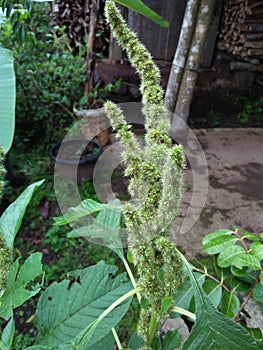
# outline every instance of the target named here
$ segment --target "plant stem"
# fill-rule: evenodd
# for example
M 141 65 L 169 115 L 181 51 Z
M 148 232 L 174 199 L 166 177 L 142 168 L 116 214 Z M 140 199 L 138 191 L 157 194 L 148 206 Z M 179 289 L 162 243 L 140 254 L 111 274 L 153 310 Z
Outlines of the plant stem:
M 112 328 L 111 330 L 113 334 L 115 341 L 119 350 L 122 350 L 123 348 L 121 344 L 120 340 L 116 331 L 115 328 Z
M 194 266 L 194 270 L 203 274 L 205 274 L 203 275 L 213 280 L 218 283 L 218 284 L 222 286 L 222 288 L 231 293 L 231 290 L 226 287 L 222 282 L 215 277 L 211 275 L 205 271 L 202 270 L 195 267 Z
M 175 307 L 171 310 L 174 312 L 176 312 L 186 316 L 190 318 L 195 322 L 196 321 L 196 317 L 195 314 L 189 311 L 179 307 Z
M 150 322 L 150 324 L 149 324 L 147 340 L 146 344 L 149 348 L 151 345 L 157 330 L 158 324 L 156 317 L 155 317 L 152 312 Z

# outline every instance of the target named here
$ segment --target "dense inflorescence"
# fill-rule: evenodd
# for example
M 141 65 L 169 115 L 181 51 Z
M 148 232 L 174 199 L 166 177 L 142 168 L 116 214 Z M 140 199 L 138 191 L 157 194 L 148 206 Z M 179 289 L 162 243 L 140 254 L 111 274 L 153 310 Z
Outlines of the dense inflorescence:
M 126 174 L 130 177 L 129 192 L 133 200 L 124 206 L 124 216 L 129 237 L 129 246 L 139 277 L 138 283 L 142 288 L 146 307 L 142 307 L 138 332 L 147 343 L 149 324 L 153 318 L 159 323 L 167 314 L 167 309 L 164 315 L 160 310 L 163 298 L 171 296 L 183 281 L 184 276 L 182 262 L 178 254 L 177 249 L 169 236 L 172 221 L 176 218 L 182 195 L 183 171 L 185 164 L 183 149 L 180 145 L 172 146 L 171 140 L 168 134 L 170 123 L 168 115 L 164 105 L 163 92 L 160 86 L 160 73 L 147 49 L 140 43 L 135 33 L 129 30 L 119 11 L 112 0 L 108 0 L 106 4 L 105 13 L 114 35 L 120 44 L 126 51 L 131 63 L 136 69 L 141 79 L 142 102 L 143 106 L 142 111 L 145 116 L 146 135 L 144 148 L 140 147 L 135 136 L 131 131 L 120 108 L 110 101 L 106 102 L 105 107 L 110 121 L 124 147 L 123 157 L 127 165 Z
M 5 288 L 6 281 L 12 261 L 12 250 L 7 247 L 5 239 L 3 234 L 0 230 L 0 291 Z M 4 163 L 4 153 L 2 148 L 0 146 L 0 200 L 1 200 L 3 192 L 4 186 L 4 180 L 6 172 L 4 166 L 3 161 Z

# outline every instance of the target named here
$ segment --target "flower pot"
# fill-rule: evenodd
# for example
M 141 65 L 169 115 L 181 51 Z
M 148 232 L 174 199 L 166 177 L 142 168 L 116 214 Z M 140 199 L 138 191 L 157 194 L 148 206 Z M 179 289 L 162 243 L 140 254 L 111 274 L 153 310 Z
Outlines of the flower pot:
M 96 141 L 85 139 L 70 139 L 56 144 L 50 149 L 49 154 L 51 159 L 56 162 L 55 169 L 56 173 L 63 179 L 72 180 L 81 185 L 82 179 L 87 179 L 93 180 L 93 172 L 95 164 L 97 160 L 103 151 L 101 144 Z

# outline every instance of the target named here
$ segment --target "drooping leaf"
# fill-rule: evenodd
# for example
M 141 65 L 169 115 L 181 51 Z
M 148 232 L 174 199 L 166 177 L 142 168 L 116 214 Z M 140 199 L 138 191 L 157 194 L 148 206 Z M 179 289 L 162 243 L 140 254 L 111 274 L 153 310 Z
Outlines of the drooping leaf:
M 11 51 L 4 48 L 0 46 L 0 107 L 0 123 L 1 127 L 0 132 L 0 146 L 4 149 L 4 153 L 7 153 L 11 147 L 12 142 L 14 133 L 15 123 L 15 75 L 13 65 L 13 56 Z
M 66 213 L 62 216 L 54 218 L 54 225 L 57 226 L 64 225 L 78 220 L 83 217 L 96 213 L 104 209 L 110 208 L 114 209 L 116 207 L 113 203 L 113 205 L 109 204 L 102 204 L 95 201 L 91 199 L 87 199 L 83 201 L 78 206 L 69 208 Z
M 73 230 L 66 235 L 70 238 L 75 238 L 81 236 L 88 239 L 98 239 L 104 242 L 102 244 L 112 248 L 122 247 L 122 241 L 120 235 L 121 201 L 116 200 L 110 203 L 113 207 L 111 208 L 103 209 L 99 212 L 97 216 L 93 221 L 91 225 L 80 227 Z
M 33 288 L 27 289 L 27 285 L 37 277 L 42 274 L 42 262 L 41 264 L 42 253 L 34 253 L 27 258 L 23 265 L 19 269 L 19 258 L 12 264 L 7 280 L 6 287 L 5 291 L 0 300 L 1 307 L 0 308 L 0 316 L 6 320 L 8 320 L 12 315 L 12 309 L 17 307 L 23 304 L 27 300 L 37 294 L 41 289 L 39 285 L 34 286 Z
M 204 237 L 202 241 L 203 249 L 204 252 L 208 254 L 217 254 L 224 250 L 224 249 L 230 245 L 235 243 L 238 239 L 237 237 L 233 235 L 234 232 L 230 230 L 226 229 L 222 229 L 209 234 Z
M 243 327 L 235 323 L 215 309 L 211 301 L 196 280 L 189 265 L 184 256 L 180 254 L 185 264 L 187 272 L 192 282 L 196 306 L 196 321 L 187 340 L 183 346 L 183 350 L 198 350 L 202 349 L 211 350 L 226 350 L 224 349 L 239 350 L 248 349 L 253 350 L 257 350 L 257 345 L 255 341 Z
M 261 283 L 257 283 L 253 290 L 252 295 L 255 300 L 260 303 L 263 303 L 263 288 Z
M 232 319 L 236 316 L 238 311 L 240 307 L 240 302 L 237 296 L 225 290 L 222 297 L 221 306 L 221 312 L 228 317 Z
M 14 240 L 22 222 L 23 217 L 25 213 L 27 207 L 35 190 L 45 181 L 43 180 L 34 183 L 28 186 L 16 200 L 16 201 L 11 204 L 5 211 L 2 215 L 0 219 L 0 230 L 4 236 L 6 241 L 6 245 L 10 248 L 14 248 L 13 247 Z
M 182 338 L 182 334 L 177 330 L 173 330 L 175 331 L 168 331 L 165 335 L 163 343 L 163 350 L 173 350 L 179 348 L 180 344 L 181 346 Z
M 143 3 L 141 0 L 114 0 L 118 3 L 133 10 L 146 17 L 150 19 L 157 24 L 165 28 L 169 27 L 169 23 Z
M 7 324 L 4 329 L 2 333 L 2 336 L 0 342 L 0 349 L 3 350 L 11 350 L 11 347 L 12 345 L 15 332 L 15 324 L 13 318 L 14 317 L 12 317 Z
M 210 298 L 215 308 L 217 308 L 220 303 L 222 295 L 222 286 L 214 280 L 209 279 L 207 280 L 206 280 L 202 287 L 203 287 L 204 290 Z
M 115 308 L 104 318 L 97 324 L 99 316 L 115 301 L 126 293 L 132 290 L 131 282 L 127 282 L 124 273 L 115 277 L 117 270 L 117 266 L 106 265 L 103 261 L 94 266 L 91 266 L 83 270 L 77 270 L 74 274 L 78 274 L 79 277 L 75 279 L 73 283 L 69 280 L 51 284 L 41 296 L 38 303 L 36 313 L 36 325 L 39 330 L 39 334 L 36 341 L 36 345 L 54 346 L 70 344 L 78 344 L 78 349 L 86 349 L 87 345 L 92 346 L 105 337 L 113 327 L 117 324 L 127 311 L 131 301 L 131 297 Z M 95 335 L 93 331 L 95 328 Z

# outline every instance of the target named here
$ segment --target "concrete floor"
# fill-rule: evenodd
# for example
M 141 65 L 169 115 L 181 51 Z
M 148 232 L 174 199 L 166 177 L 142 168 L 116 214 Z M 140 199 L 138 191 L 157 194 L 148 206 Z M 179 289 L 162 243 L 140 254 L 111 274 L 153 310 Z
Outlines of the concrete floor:
M 185 253 L 189 257 L 201 252 L 201 240 L 207 234 L 222 228 L 230 228 L 234 225 L 255 233 L 263 232 L 263 129 L 250 128 L 238 129 L 200 129 L 193 131 L 200 143 L 206 159 L 208 174 L 206 170 L 205 160 L 202 160 L 203 164 L 197 164 L 198 160 L 192 160 L 186 171 L 185 178 L 185 192 L 181 209 L 181 214 L 174 226 L 174 238 L 178 245 L 182 247 Z M 188 209 L 193 212 L 196 221 L 192 227 L 185 232 L 182 232 L 182 221 L 191 221 L 191 215 L 187 214 Z M 206 179 L 208 178 L 208 188 L 207 195 L 205 195 Z M 192 168 L 198 175 L 194 182 Z M 197 199 L 189 206 L 194 193 Z M 201 203 L 205 200 L 204 207 Z

